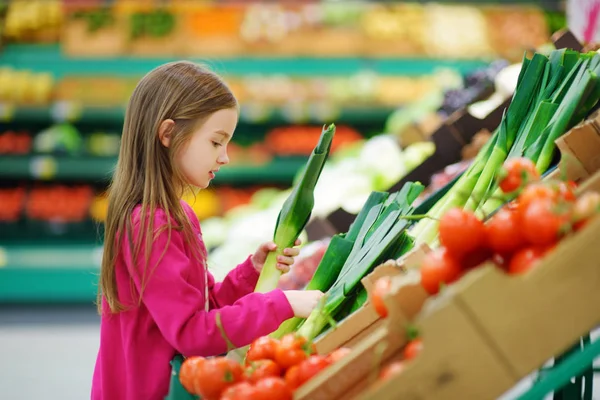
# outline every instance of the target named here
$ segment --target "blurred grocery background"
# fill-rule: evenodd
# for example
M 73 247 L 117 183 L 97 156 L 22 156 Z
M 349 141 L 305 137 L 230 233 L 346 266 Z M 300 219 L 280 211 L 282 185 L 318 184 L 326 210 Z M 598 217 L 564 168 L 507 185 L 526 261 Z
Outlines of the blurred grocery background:
M 335 122 L 338 127 L 331 156 L 317 187 L 314 216 L 324 220 L 334 213 L 357 213 L 372 190 L 387 190 L 428 159 L 436 172 L 420 178 L 432 193 L 462 171 L 490 135 L 484 129 L 470 138 L 431 138 L 444 122 L 463 111 L 481 120 L 513 94 L 523 52 L 551 47 L 551 33 L 568 26 L 581 39 L 589 34 L 587 3 L 544 0 L 424 2 L 342 2 L 160 1 L 85 1 L 26 0 L 0 2 L 0 397 L 11 400 L 41 397 L 48 399 L 86 399 L 97 347 L 98 321 L 93 304 L 101 252 L 102 222 L 106 213 L 105 190 L 117 157 L 125 103 L 138 79 L 151 69 L 174 58 L 204 62 L 225 77 L 241 103 L 240 122 L 229 151 L 231 164 L 223 169 L 210 188 L 188 200 L 201 220 L 213 274 L 219 279 L 270 236 L 286 192 L 314 146 L 324 123 Z M 310 279 L 327 245 L 327 235 L 308 232 L 299 262 L 281 282 L 283 288 L 301 287 Z M 32 363 L 45 374 L 31 373 Z

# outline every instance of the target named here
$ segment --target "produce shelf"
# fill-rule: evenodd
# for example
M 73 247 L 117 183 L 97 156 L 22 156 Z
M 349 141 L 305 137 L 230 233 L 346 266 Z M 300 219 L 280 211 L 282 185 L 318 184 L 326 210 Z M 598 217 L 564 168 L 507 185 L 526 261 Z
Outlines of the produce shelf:
M 299 76 L 326 75 L 348 75 L 368 69 L 383 75 L 419 76 L 429 74 L 439 67 L 449 67 L 465 73 L 487 64 L 487 60 L 462 60 L 423 58 L 364 58 L 352 57 L 330 58 L 295 57 L 284 58 L 260 57 L 238 57 L 234 58 L 204 59 L 192 58 L 191 61 L 197 61 L 208 65 L 219 73 L 230 75 L 269 74 L 283 74 Z M 59 45 L 33 44 L 12 44 L 6 46 L 0 54 L 0 65 L 10 65 L 36 72 L 51 72 L 57 79 L 69 75 L 141 76 L 161 64 L 187 57 L 163 57 L 157 58 L 125 57 L 103 58 L 72 58 L 63 56 Z
M 361 124 L 368 123 L 381 123 L 398 107 L 384 106 L 355 106 L 351 107 L 308 105 L 298 107 L 272 106 L 246 103 L 241 105 L 240 122 L 247 124 L 262 124 L 266 122 L 276 124 L 299 123 L 325 123 L 335 121 L 339 123 Z M 109 125 L 122 126 L 125 114 L 125 108 L 120 106 L 103 107 L 99 106 L 82 106 L 74 102 L 61 102 L 49 106 L 21 107 L 4 104 L 0 106 L 0 121 L 5 123 L 20 122 L 48 124 L 55 122 L 71 122 L 100 123 L 105 126 Z
M 40 245 L 26 245 L 0 246 L 0 302 L 22 303 L 33 302 L 51 303 L 56 302 L 89 302 L 95 299 L 101 254 L 101 247 L 93 244 L 59 245 L 53 244 L 48 246 Z
M 90 180 L 105 181 L 109 179 L 117 158 L 55 156 L 49 155 L 21 156 L 3 155 L 0 158 L 0 178 L 18 179 L 63 180 Z M 298 170 L 305 164 L 307 158 L 299 157 L 274 158 L 269 164 L 253 166 L 234 165 L 223 168 L 213 182 L 216 184 L 275 183 L 290 184 Z

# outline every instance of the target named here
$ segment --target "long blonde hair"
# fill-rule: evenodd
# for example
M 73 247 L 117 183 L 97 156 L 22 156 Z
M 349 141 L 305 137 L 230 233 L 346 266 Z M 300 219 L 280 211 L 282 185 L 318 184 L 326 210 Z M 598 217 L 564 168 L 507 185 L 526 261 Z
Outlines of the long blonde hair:
M 128 308 L 119 299 L 116 277 L 115 265 L 123 239 L 127 238 L 133 260 L 133 271 L 137 271 L 137 262 L 143 243 L 145 247 L 145 263 L 140 276 L 141 287 L 137 294 L 139 303 L 151 271 L 149 264 L 150 253 L 154 236 L 154 212 L 161 208 L 167 216 L 166 230 L 170 241 L 172 229 L 182 231 L 187 242 L 193 243 L 193 230 L 179 201 L 187 184 L 173 159 L 188 142 L 192 133 L 215 111 L 237 107 L 237 101 L 228 87 L 217 75 L 192 62 L 181 61 L 161 65 L 144 76 L 134 90 L 128 104 L 123 129 L 119 157 L 108 194 L 108 214 L 105 222 L 104 245 L 97 302 L 98 310 L 102 312 L 102 295 L 106 300 L 111 312 L 116 313 Z M 162 145 L 158 135 L 159 125 L 168 118 L 175 121 L 168 148 Z M 133 244 L 131 214 L 138 204 L 142 206 L 140 216 L 140 235 Z

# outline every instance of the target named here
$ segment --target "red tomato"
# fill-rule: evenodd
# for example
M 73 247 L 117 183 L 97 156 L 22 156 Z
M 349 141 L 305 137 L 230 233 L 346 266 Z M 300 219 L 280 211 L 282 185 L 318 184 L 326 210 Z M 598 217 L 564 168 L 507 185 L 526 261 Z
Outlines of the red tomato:
M 250 344 L 246 357 L 246 362 L 248 363 L 252 361 L 263 360 L 275 360 L 275 353 L 278 346 L 279 341 L 275 339 L 268 336 L 262 336 L 257 339 Z
M 490 248 L 496 253 L 504 255 L 510 255 L 525 245 L 525 241 L 519 221 L 519 215 L 514 211 L 502 208 L 491 218 L 485 226 L 487 241 Z
M 254 387 L 255 393 L 251 400 L 293 400 L 293 393 L 289 386 L 286 384 L 285 380 L 279 377 L 268 377 L 257 382 Z
M 485 236 L 483 223 L 472 213 L 458 208 L 453 208 L 444 214 L 441 219 L 439 225 L 439 233 L 440 243 L 452 254 L 457 257 L 461 257 L 485 245 Z
M 463 259 L 461 264 L 465 270 L 469 270 L 478 266 L 482 264 L 493 256 L 493 252 L 489 249 L 482 247 L 466 255 Z
M 196 394 L 194 386 L 195 381 L 197 374 L 197 367 L 206 360 L 202 357 L 190 357 L 185 359 L 185 360 L 182 364 L 179 375 L 179 379 L 182 385 L 189 393 Z
M 577 198 L 575 194 L 575 191 L 577 187 L 576 183 L 572 181 L 560 181 L 557 186 L 558 197 L 563 200 L 569 202 L 574 202 Z
M 558 197 L 556 191 L 543 182 L 538 182 L 527 186 L 519 196 L 517 201 L 518 205 L 519 212 L 521 217 L 523 213 L 528 207 L 532 201 L 540 199 L 545 199 L 554 200 Z
M 299 367 L 300 366 L 296 365 L 290 368 L 286 371 L 285 376 L 284 376 L 286 384 L 293 390 L 294 390 L 301 386 L 299 378 Z
M 302 362 L 312 354 L 316 353 L 316 347 L 305 338 L 299 335 L 293 334 L 288 334 L 283 337 L 276 349 L 275 356 L 275 360 L 282 369 L 287 369 Z
M 255 383 L 264 378 L 274 376 L 281 376 L 281 369 L 279 365 L 272 360 L 258 360 L 256 361 L 252 361 L 245 371 L 245 376 L 246 380 L 252 383 Z
M 232 360 L 225 357 L 215 357 L 217 358 L 206 359 L 206 361 L 201 363 L 197 366 L 197 374 L 195 382 L 196 393 L 206 400 L 217 400 L 225 389 L 243 380 L 243 370 L 240 364 Z
M 383 381 L 387 380 L 402 372 L 404 369 L 404 363 L 401 361 L 395 361 L 385 366 L 380 373 L 379 378 Z
M 256 398 L 256 390 L 250 383 L 246 382 L 239 382 L 223 391 L 220 400 L 252 400 Z
M 503 255 L 499 254 L 494 254 L 492 258 L 492 262 L 498 267 L 504 270 L 507 270 L 510 261 L 510 257 L 508 256 Z
M 462 271 L 461 272 L 460 264 L 448 253 L 445 248 L 439 248 L 427 254 L 424 258 L 420 269 L 421 277 L 421 284 L 426 291 L 430 294 L 434 294 L 438 293 L 442 284 L 448 284 L 458 279 Z
M 328 359 L 331 364 L 332 362 L 332 364 L 337 362 L 351 353 L 351 348 L 342 347 L 335 350 L 328 355 Z
M 540 199 L 531 202 L 523 212 L 522 217 L 522 225 L 523 233 L 526 239 L 530 244 L 542 246 L 550 245 L 556 242 L 562 234 L 564 230 L 568 225 L 570 218 L 569 214 L 563 210 L 559 210 L 560 206 L 548 199 Z
M 370 293 L 370 300 L 377 314 L 383 318 L 387 318 L 388 312 L 384 300 L 385 297 L 389 292 L 391 285 L 391 279 L 388 275 L 380 278 L 375 282 L 372 293 Z
M 535 167 L 535 165 L 531 160 L 524 158 L 513 158 L 505 161 L 501 175 L 502 177 L 499 183 L 500 189 L 505 193 L 511 193 L 523 187 L 530 182 L 539 180 L 540 176 Z
M 404 359 L 407 360 L 411 360 L 417 357 L 420 352 L 421 352 L 423 348 L 423 344 L 421 339 L 417 338 L 409 342 L 406 346 L 403 353 L 404 355 Z
M 298 365 L 299 373 L 298 381 L 301 385 L 303 384 L 319 373 L 319 372 L 328 367 L 330 363 L 326 357 L 319 355 L 312 355 Z
M 516 253 L 512 258 L 509 265 L 508 270 L 509 274 L 522 274 L 528 271 L 533 268 L 540 259 L 545 255 L 549 248 L 541 247 L 528 247 L 522 249 Z

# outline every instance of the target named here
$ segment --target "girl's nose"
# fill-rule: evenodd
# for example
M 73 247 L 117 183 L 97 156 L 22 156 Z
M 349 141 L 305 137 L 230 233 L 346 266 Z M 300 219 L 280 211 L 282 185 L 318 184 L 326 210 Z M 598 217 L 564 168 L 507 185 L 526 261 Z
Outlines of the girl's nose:
M 225 165 L 229 163 L 229 159 L 228 156 L 227 151 L 223 151 L 219 157 L 218 156 L 217 162 L 222 165 Z

